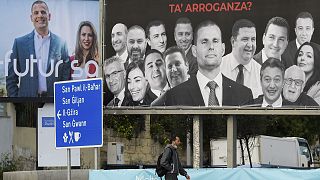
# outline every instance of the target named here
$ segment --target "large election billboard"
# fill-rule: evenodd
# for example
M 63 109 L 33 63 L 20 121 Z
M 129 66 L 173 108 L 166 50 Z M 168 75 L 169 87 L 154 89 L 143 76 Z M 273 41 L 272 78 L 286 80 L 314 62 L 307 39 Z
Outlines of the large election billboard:
M 0 23 L 2 36 L 0 46 L 0 85 L 1 101 L 37 101 L 41 98 L 53 99 L 53 86 L 54 82 L 60 81 L 91 78 L 101 76 L 99 72 L 99 65 L 102 65 L 100 52 L 101 54 L 100 25 L 100 5 L 99 0 L 63 0 L 59 1 L 53 0 L 38 1 L 34 0 L 0 0 Z
M 279 108 L 284 107 L 318 107 L 320 102 L 320 73 L 319 27 L 318 7 L 320 3 L 316 0 L 307 0 L 303 1 L 295 0 L 244 0 L 238 1 L 230 0 L 108 0 L 105 6 L 105 43 L 104 79 L 107 86 L 105 104 L 111 107 L 155 106 L 240 107 L 247 106 Z

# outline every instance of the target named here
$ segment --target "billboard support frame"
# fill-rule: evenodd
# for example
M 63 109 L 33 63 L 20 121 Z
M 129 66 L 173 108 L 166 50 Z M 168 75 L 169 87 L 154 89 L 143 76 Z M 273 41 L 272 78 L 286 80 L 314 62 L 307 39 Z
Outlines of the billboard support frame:
M 270 108 L 257 108 L 250 107 L 234 108 L 200 107 L 180 107 L 176 106 L 174 107 L 140 107 L 128 108 L 120 107 L 114 108 L 110 107 L 104 108 L 104 115 L 133 115 L 138 114 L 151 115 L 155 114 L 159 115 L 172 114 L 182 115 L 186 114 L 193 115 L 193 140 L 194 144 L 193 149 L 193 168 L 199 168 L 203 166 L 202 160 L 203 148 L 203 144 L 202 125 L 203 121 L 200 117 L 200 115 L 228 115 L 227 124 L 227 167 L 232 168 L 236 167 L 236 152 L 237 130 L 237 124 L 236 115 L 320 115 L 320 107 L 310 108 L 291 108 L 276 108 L 278 109 Z
M 128 108 L 124 107 L 116 108 L 109 107 L 104 109 L 105 114 L 116 115 L 120 115 L 149 114 L 173 114 L 182 115 L 186 114 L 191 115 L 189 114 L 198 115 L 255 115 L 320 115 L 320 108 L 318 107 L 311 108 L 309 107 L 304 108 L 300 107 L 294 108 L 275 108 L 277 109 L 271 108 L 245 108 L 247 107 L 236 108 L 224 107 L 226 108 L 204 107 L 182 107 L 177 106 L 173 107 L 136 107 L 132 108 L 132 107 Z

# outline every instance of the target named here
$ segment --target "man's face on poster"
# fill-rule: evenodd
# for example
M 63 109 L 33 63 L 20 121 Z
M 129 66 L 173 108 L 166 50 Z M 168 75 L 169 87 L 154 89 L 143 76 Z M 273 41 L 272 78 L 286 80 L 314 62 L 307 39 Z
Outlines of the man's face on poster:
M 161 90 L 164 88 L 167 83 L 164 60 L 163 59 L 159 53 L 152 53 L 148 55 L 145 60 L 145 75 L 152 89 Z
M 36 30 L 41 31 L 48 29 L 48 25 L 51 17 L 51 13 L 50 15 L 48 8 L 45 3 L 41 3 L 39 4 L 34 4 L 32 8 L 31 20 L 32 21 L 34 26 Z
M 223 54 L 224 54 L 225 50 L 225 45 L 226 44 L 222 43 L 221 32 L 219 27 L 215 25 L 208 25 L 210 26 L 203 27 L 199 29 L 197 33 L 196 46 L 192 47 L 193 54 L 197 57 L 198 67 L 199 65 L 199 70 L 204 69 L 208 70 L 212 70 L 220 66 Z
M 107 65 L 105 69 L 104 69 L 107 86 L 114 95 L 117 95 L 124 89 L 125 85 L 125 72 L 123 64 L 122 64 L 119 62 L 112 62 L 112 63 Z
M 126 27 L 122 24 L 116 24 L 112 29 L 111 37 L 112 45 L 112 46 L 117 53 L 122 52 L 124 52 L 126 49 L 126 43 L 127 35 L 125 31 Z
M 266 67 L 263 71 L 262 73 L 261 82 L 262 89 L 265 99 L 268 102 L 266 103 L 272 104 L 280 97 L 282 90 L 284 81 L 282 72 L 279 68 L 275 67 Z
M 172 88 L 182 83 L 183 82 L 187 81 L 188 77 L 188 66 L 185 59 L 183 57 L 180 52 L 175 52 L 171 54 L 168 54 L 165 59 L 166 67 L 166 71 L 167 77 L 171 87 Z
M 244 28 L 240 28 L 236 39 L 233 38 L 232 42 L 233 46 L 233 52 L 236 58 L 239 62 L 241 64 L 247 64 L 252 58 L 255 53 L 256 47 L 256 29 L 253 27 L 247 28 L 249 27 L 242 27 Z
M 313 20 L 309 18 L 298 18 L 296 22 L 295 32 L 296 34 L 298 43 L 301 45 L 306 42 L 310 42 L 314 31 L 313 22 Z
M 150 27 L 149 31 L 149 35 L 148 44 L 150 45 L 151 49 L 155 49 L 161 52 L 162 53 L 166 50 L 167 42 L 167 37 L 164 25 L 162 24 L 158 26 L 154 26 Z
M 285 50 L 287 46 L 288 42 L 287 28 L 285 27 L 279 26 L 274 24 L 270 24 L 267 31 L 263 36 L 263 39 L 264 49 L 267 57 L 269 58 L 273 57 L 274 58 L 281 59 L 281 56 Z
M 290 71 L 286 72 L 285 77 L 283 91 L 284 98 L 291 102 L 295 102 L 299 97 L 303 90 L 304 86 L 303 73 L 304 73 L 301 69 L 300 71 L 296 70 L 297 71 Z
M 143 30 L 139 29 L 133 29 L 128 32 L 127 41 L 127 48 L 129 56 L 131 60 L 136 61 L 143 58 L 146 50 L 146 40 L 145 33 Z
M 181 48 L 186 51 L 187 49 L 191 47 L 193 38 L 193 30 L 191 24 L 177 24 L 175 28 L 174 35 L 174 36 L 177 46 Z

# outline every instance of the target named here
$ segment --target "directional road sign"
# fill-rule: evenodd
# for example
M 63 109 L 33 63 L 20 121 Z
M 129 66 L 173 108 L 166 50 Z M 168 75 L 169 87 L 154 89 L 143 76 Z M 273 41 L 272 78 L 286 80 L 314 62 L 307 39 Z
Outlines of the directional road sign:
M 101 77 L 94 79 L 89 79 L 73 81 L 68 81 L 56 82 L 54 85 L 55 120 L 56 124 L 56 148 L 68 148 L 91 147 L 101 147 L 103 144 L 103 115 L 102 92 L 103 90 Z

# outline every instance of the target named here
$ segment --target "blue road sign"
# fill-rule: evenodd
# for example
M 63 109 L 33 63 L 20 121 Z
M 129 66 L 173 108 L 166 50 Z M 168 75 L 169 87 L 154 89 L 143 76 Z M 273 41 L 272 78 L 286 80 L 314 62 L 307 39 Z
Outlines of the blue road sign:
M 70 148 L 93 147 L 101 147 L 103 144 L 103 117 L 102 92 L 103 90 L 101 77 L 94 79 L 90 79 L 71 81 L 56 82 L 54 85 L 55 120 L 56 124 L 56 148 Z

